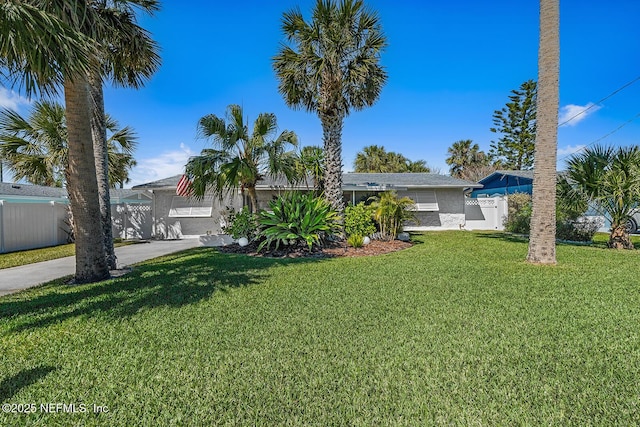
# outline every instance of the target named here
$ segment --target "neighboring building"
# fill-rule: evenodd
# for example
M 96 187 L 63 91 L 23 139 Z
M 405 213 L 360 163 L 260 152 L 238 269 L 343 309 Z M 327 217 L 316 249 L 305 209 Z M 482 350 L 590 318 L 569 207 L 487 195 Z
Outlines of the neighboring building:
M 498 170 L 479 181 L 481 188 L 474 189 L 471 193 L 471 198 L 486 197 L 492 197 L 518 193 L 532 194 L 533 182 L 533 170 Z
M 14 183 L 0 183 L 0 253 L 50 246 L 66 243 L 70 235 L 68 213 L 68 199 L 66 190 L 62 188 Z M 120 189 L 112 189 L 110 193 L 114 237 L 129 238 L 151 238 L 151 198 L 139 191 Z
M 344 173 L 343 178 L 343 188 L 345 201 L 355 203 L 364 200 L 383 191 L 394 190 L 401 196 L 408 196 L 416 202 L 419 223 L 405 228 L 409 230 L 458 229 L 465 225 L 465 189 L 480 188 L 478 184 L 442 175 L 422 173 Z M 133 190 L 142 190 L 152 195 L 153 234 L 156 238 L 169 239 L 220 233 L 227 214 L 231 209 L 240 210 L 244 204 L 243 195 L 238 192 L 232 193 L 221 200 L 213 196 L 207 196 L 201 200 L 176 196 L 176 187 L 181 175 L 171 177 L 133 187 Z M 256 187 L 259 209 L 267 208 L 269 201 L 285 191 L 293 189 L 306 191 L 310 189 L 305 184 L 289 185 L 286 181 L 266 179 L 259 182 Z

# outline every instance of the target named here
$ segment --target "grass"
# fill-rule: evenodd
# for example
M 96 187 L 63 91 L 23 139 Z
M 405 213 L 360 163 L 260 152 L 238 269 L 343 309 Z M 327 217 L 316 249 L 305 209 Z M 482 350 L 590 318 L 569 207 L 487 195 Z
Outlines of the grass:
M 61 258 L 75 255 L 75 244 L 72 243 L 55 246 L 7 253 L 0 254 L 0 269 L 8 268 Z M 134 242 L 130 241 L 119 241 L 115 243 L 115 247 L 131 244 Z
M 413 248 L 384 256 L 322 260 L 276 260 L 218 253 L 214 248 L 199 248 L 144 263 L 127 276 L 92 285 L 68 287 L 56 282 L 0 299 L 0 399 L 4 403 L 36 403 L 36 414 L 0 413 L 0 425 L 415 425 L 640 425 L 640 294 L 635 276 L 640 253 L 564 244 L 558 245 L 558 266 L 540 266 L 525 264 L 526 242 L 497 233 L 442 232 L 425 234 Z M 38 405 L 45 403 L 107 405 L 109 413 L 43 413 Z

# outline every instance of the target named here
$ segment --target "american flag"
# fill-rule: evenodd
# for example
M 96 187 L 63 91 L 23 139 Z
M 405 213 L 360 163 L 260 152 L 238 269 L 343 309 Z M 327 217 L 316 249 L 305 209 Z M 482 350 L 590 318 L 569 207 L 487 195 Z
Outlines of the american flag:
M 180 179 L 177 185 L 176 192 L 177 196 L 187 197 L 191 195 L 192 191 L 192 184 L 188 177 L 187 176 L 183 174 Z

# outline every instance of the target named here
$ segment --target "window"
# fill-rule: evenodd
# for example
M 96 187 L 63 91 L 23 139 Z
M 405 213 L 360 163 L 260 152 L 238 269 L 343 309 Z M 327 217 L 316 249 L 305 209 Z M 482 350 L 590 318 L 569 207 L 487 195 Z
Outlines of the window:
M 187 198 L 180 196 L 173 196 L 171 206 L 169 213 L 169 217 L 212 217 L 213 205 L 213 197 L 206 197 L 200 201 L 193 198 Z
M 416 206 L 415 209 L 417 211 L 439 211 L 439 207 L 435 191 L 427 189 L 427 190 L 412 191 L 400 192 L 399 196 L 404 197 L 408 197 L 415 201 Z

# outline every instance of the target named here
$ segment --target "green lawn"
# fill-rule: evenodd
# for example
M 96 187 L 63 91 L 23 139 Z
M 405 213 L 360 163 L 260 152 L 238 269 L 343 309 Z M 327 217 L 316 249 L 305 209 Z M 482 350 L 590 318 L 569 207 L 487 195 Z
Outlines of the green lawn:
M 0 399 L 4 403 L 36 403 L 36 414 L 0 413 L 0 425 L 363 425 L 640 425 L 640 291 L 637 276 L 640 251 L 610 251 L 596 247 L 558 245 L 558 266 L 536 266 L 525 263 L 526 243 L 501 234 L 457 232 L 426 233 L 412 249 L 377 257 L 322 260 L 278 260 L 217 253 L 215 249 L 200 248 L 142 264 L 130 275 L 98 284 L 70 287 L 55 283 L 0 299 Z M 43 413 L 39 405 L 53 403 L 105 406 L 110 412 L 98 414 Z

